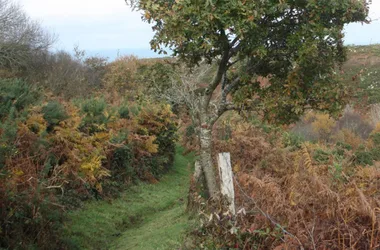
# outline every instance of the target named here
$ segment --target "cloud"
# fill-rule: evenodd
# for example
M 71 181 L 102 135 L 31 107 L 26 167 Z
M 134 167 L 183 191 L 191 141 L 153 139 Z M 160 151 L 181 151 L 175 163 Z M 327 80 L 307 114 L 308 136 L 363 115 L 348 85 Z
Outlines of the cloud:
M 68 50 L 72 49 L 74 45 L 78 44 L 83 49 L 89 50 L 106 49 L 139 48 L 149 48 L 149 42 L 153 35 L 151 28 L 148 24 L 141 21 L 140 13 L 136 12 L 132 12 L 123 0 L 66 0 L 62 1 L 52 0 L 19 0 L 19 2 L 30 16 L 35 19 L 40 20 L 46 28 L 59 35 L 59 39 L 58 48 Z
M 90 50 L 114 50 L 127 48 L 128 49 L 149 49 L 149 42 L 153 35 L 150 25 L 141 21 L 140 13 L 136 12 L 132 12 L 123 0 L 22 0 L 18 0 L 25 10 L 32 18 L 40 20 L 48 29 L 59 35 L 59 42 L 56 48 L 70 50 L 77 44 L 83 49 Z M 369 25 L 353 24 L 346 26 L 345 30 L 346 36 L 345 38 L 346 44 L 361 44 L 380 43 L 380 19 Z M 380 0 L 373 0 L 370 10 L 370 18 L 375 19 L 380 18 Z

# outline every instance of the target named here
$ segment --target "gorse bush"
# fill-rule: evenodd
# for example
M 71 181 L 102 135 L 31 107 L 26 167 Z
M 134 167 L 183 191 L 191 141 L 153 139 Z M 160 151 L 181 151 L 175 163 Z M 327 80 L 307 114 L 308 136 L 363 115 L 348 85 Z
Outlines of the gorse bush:
M 355 150 L 355 155 L 356 159 L 355 160 L 358 165 L 366 166 L 371 165 L 373 165 L 373 156 L 371 152 L 371 151 L 368 150 L 364 145 L 360 145 L 356 151 Z
M 122 105 L 121 105 L 119 109 L 118 110 L 118 111 L 120 118 L 125 119 L 129 119 L 130 117 L 130 113 L 128 105 L 124 104 Z
M 2 120 L 7 116 L 8 116 L 12 109 L 17 112 L 21 112 L 22 111 L 29 106 L 37 103 L 41 98 L 40 90 L 33 86 L 28 84 L 21 80 L 15 79 L 11 79 L 7 80 L 5 79 L 0 79 L 0 104 L 1 102 L 0 111 L 0 120 Z
M 57 101 L 50 101 L 42 108 L 43 118 L 47 121 L 48 125 L 48 129 L 49 131 L 53 129 L 53 127 L 57 125 L 61 122 L 68 118 L 68 116 L 62 104 Z
M 80 128 L 81 130 L 89 134 L 97 132 L 105 131 L 108 122 L 111 116 L 107 112 L 107 104 L 104 98 L 89 98 L 91 99 L 86 99 L 80 102 L 80 107 L 81 111 L 84 116 Z

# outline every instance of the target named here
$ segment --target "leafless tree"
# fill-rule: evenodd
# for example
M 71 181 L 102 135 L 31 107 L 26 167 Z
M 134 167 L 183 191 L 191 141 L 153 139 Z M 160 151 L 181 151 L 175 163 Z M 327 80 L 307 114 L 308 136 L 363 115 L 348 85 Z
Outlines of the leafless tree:
M 19 5 L 9 0 L 0 0 L 0 67 L 11 69 L 25 69 L 33 65 L 33 59 L 48 51 L 48 50 L 56 40 L 56 36 L 49 33 L 44 30 L 40 23 L 31 19 L 26 14 Z

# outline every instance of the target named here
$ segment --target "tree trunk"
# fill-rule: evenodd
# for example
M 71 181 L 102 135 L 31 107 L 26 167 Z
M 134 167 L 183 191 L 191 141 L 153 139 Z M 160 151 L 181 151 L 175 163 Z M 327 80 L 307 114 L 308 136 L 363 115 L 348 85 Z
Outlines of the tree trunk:
M 200 161 L 205 177 L 208 191 L 211 198 L 215 198 L 217 194 L 219 189 L 218 188 L 216 178 L 215 170 L 212 161 L 212 127 L 210 127 L 204 128 L 203 125 L 200 129 Z

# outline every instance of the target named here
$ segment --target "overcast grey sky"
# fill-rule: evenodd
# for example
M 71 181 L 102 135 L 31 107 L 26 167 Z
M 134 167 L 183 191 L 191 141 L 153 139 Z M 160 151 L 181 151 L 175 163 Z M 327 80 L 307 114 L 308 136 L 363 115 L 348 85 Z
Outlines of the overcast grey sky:
M 101 53 L 108 53 L 119 49 L 123 52 L 133 52 L 139 56 L 145 57 L 154 56 L 153 52 L 147 52 L 149 49 L 149 41 L 153 35 L 150 25 L 141 21 L 139 13 L 132 12 L 123 0 L 17 0 L 28 14 L 33 18 L 41 21 L 47 28 L 55 33 L 59 36 L 59 41 L 56 46 L 57 49 L 73 50 L 74 45 L 79 45 L 81 49 Z M 369 44 L 380 43 L 380 20 L 376 20 L 371 25 L 351 24 L 346 28 L 346 44 Z M 380 0 L 373 0 L 370 11 L 371 18 L 376 19 L 380 19 Z M 106 56 L 114 57 L 111 54 Z

